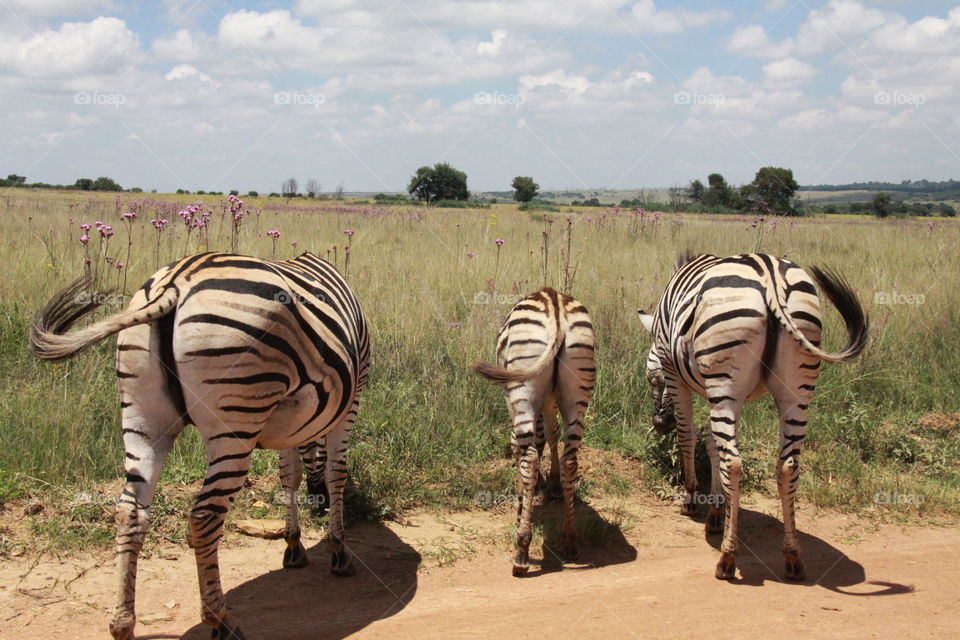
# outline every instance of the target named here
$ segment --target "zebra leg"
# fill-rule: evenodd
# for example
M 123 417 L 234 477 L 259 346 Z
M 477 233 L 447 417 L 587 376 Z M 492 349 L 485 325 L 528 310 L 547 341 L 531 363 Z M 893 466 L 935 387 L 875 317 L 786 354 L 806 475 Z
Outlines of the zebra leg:
M 583 433 L 583 420 L 587 404 L 578 395 L 567 393 L 560 398 L 560 410 L 565 424 L 564 443 L 564 449 L 562 461 L 562 479 L 564 503 L 564 528 L 563 551 L 564 556 L 571 559 L 578 557 L 579 553 L 577 543 L 575 513 L 574 509 L 575 491 L 579 468 L 578 455 L 582 443 Z
M 535 489 L 539 475 L 539 458 L 534 441 L 534 428 L 536 412 L 530 402 L 523 399 L 514 411 L 514 421 L 512 442 L 516 442 L 514 450 L 517 459 L 518 517 L 518 529 L 516 539 L 517 549 L 512 570 L 513 576 L 523 576 L 529 571 L 529 548 L 532 538 L 532 508 Z
M 545 417 L 542 411 L 537 416 L 535 423 L 535 434 L 534 441 L 538 460 L 542 459 L 546 442 L 545 425 Z M 541 473 L 537 473 L 537 481 L 535 491 L 541 493 L 545 491 L 546 487 L 546 483 Z
M 680 513 L 685 516 L 694 516 L 697 511 L 697 501 L 696 497 L 698 485 L 695 464 L 695 452 L 697 440 L 697 432 L 693 419 L 693 405 L 691 392 L 685 388 L 674 388 L 671 392 L 674 401 L 677 423 L 677 436 L 683 459 L 685 495 L 681 504 Z
M 195 551 L 201 597 L 201 615 L 203 622 L 214 626 L 210 637 L 215 640 L 243 640 L 243 633 L 228 621 L 225 598 L 222 590 L 218 560 L 218 545 L 223 532 L 224 521 L 237 492 L 241 489 L 249 469 L 251 449 L 246 445 L 255 438 L 246 439 L 235 436 L 236 432 L 226 431 L 207 439 L 208 459 L 208 470 L 203 486 L 189 515 L 190 545 Z
M 721 557 L 717 564 L 715 576 L 719 579 L 734 579 L 736 570 L 736 558 L 738 551 L 738 526 L 739 504 L 743 467 L 737 444 L 737 426 L 744 401 L 738 401 L 728 396 L 711 396 L 711 430 L 718 451 L 720 478 L 724 498 L 726 522 L 721 549 Z
M 316 516 L 321 516 L 327 511 L 329 504 L 329 494 L 327 490 L 325 477 L 326 457 L 326 447 L 325 440 L 322 436 L 316 441 L 300 447 L 299 451 L 306 474 L 307 480 L 307 492 L 310 504 Z
M 796 393 L 784 393 L 785 389 L 774 389 L 774 395 L 780 415 L 780 448 L 777 461 L 777 482 L 783 512 L 785 576 L 788 580 L 799 581 L 805 579 L 805 570 L 801 560 L 800 546 L 795 521 L 795 499 L 799 476 L 799 457 L 806 432 L 807 418 L 807 409 L 814 393 L 811 388 L 815 382 L 815 377 L 812 382 L 804 379 L 797 384 L 805 384 Z
M 330 508 L 328 543 L 331 553 L 330 571 L 338 576 L 353 576 L 356 570 L 351 557 L 344 544 L 344 510 L 343 497 L 347 474 L 347 462 L 346 457 L 349 434 L 356 416 L 356 403 L 353 410 L 343 422 L 326 435 L 325 439 L 327 460 L 326 469 L 326 484 L 330 497 Z
M 135 594 L 138 559 L 150 524 L 150 507 L 163 464 L 182 426 L 177 425 L 173 430 L 153 437 L 145 425 L 124 415 L 124 432 L 126 482 L 115 507 L 115 520 L 117 525 L 116 544 L 116 568 L 119 584 L 116 609 L 109 626 L 112 636 L 117 640 L 127 640 L 132 639 L 136 621 L 135 612 Z
M 281 483 L 285 501 L 286 509 L 284 536 L 287 546 L 283 556 L 283 568 L 301 568 L 307 566 L 308 562 L 305 549 L 300 541 L 301 534 L 298 509 L 297 498 L 302 476 L 299 453 L 295 448 L 280 451 L 280 467 Z
M 559 456 L 559 424 L 557 418 L 558 407 L 552 395 L 546 399 L 541 415 L 544 419 L 546 427 L 546 439 L 550 454 L 551 464 L 547 481 L 547 497 L 551 500 L 558 500 L 562 498 L 563 493 L 561 477 L 561 466 Z
M 709 511 L 706 521 L 705 528 L 706 534 L 718 534 L 723 532 L 724 518 L 722 491 L 720 480 L 719 455 L 716 440 L 712 432 L 708 432 L 705 437 L 706 445 L 711 464 L 711 486 L 709 504 Z

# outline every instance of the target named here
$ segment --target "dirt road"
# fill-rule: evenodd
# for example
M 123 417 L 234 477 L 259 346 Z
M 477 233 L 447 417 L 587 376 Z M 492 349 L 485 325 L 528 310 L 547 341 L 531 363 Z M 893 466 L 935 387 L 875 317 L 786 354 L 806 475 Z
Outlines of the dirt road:
M 538 547 L 534 555 L 547 558 L 522 580 L 510 576 L 509 532 L 511 517 L 507 511 L 447 514 L 419 513 L 403 524 L 354 524 L 349 530 L 350 545 L 358 561 L 358 575 L 347 579 L 331 577 L 326 568 L 328 557 L 318 531 L 306 538 L 311 565 L 301 570 L 280 570 L 283 542 L 251 539 L 230 532 L 220 560 L 232 614 L 250 640 L 317 638 L 447 639 L 488 638 L 756 638 L 795 635 L 804 638 L 960 638 L 960 594 L 956 575 L 960 564 L 960 527 L 879 525 L 852 517 L 805 508 L 799 513 L 808 579 L 800 585 L 781 581 L 780 531 L 775 503 L 754 499 L 743 514 L 743 547 L 736 582 L 719 582 L 712 577 L 719 539 L 703 537 L 702 524 L 679 516 L 672 507 L 661 504 L 595 504 L 581 509 L 581 529 L 604 544 L 584 547 L 580 563 L 561 563 L 549 550 Z M 68 557 L 17 558 L 0 563 L 0 640 L 105 638 L 115 583 L 110 552 Z M 137 638 L 209 638 L 209 629 L 199 624 L 195 566 L 190 549 L 165 545 L 140 562 Z M 542 518 L 557 518 L 549 508 Z

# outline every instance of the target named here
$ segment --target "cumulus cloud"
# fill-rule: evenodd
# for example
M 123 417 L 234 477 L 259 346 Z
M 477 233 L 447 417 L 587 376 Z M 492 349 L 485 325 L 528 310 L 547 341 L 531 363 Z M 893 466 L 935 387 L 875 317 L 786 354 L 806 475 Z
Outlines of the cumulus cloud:
M 78 76 L 88 74 L 98 75 L 116 73 L 134 61 L 139 51 L 139 38 L 129 29 L 124 21 L 113 17 L 100 17 L 90 22 L 66 22 L 58 29 L 49 29 L 23 39 L 8 39 L 0 45 L 0 66 L 26 76 Z

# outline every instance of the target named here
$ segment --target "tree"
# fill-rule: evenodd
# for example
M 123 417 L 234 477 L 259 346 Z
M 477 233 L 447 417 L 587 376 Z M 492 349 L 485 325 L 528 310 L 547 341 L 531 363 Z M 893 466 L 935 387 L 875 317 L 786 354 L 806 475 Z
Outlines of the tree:
M 514 190 L 514 194 L 513 199 L 518 202 L 527 203 L 537 196 L 538 192 L 539 186 L 531 177 L 523 176 L 516 176 L 511 185 Z
M 253 190 L 249 191 L 248 190 L 247 197 L 256 197 L 259 195 L 257 191 Z
M 729 206 L 732 194 L 732 190 L 722 175 L 718 173 L 713 173 L 708 176 L 708 183 L 709 187 L 700 200 L 710 206 Z
M 23 176 L 15 174 L 9 174 L 6 179 L 10 186 L 21 186 L 25 185 L 26 181 L 26 176 Z
M 289 198 L 297 196 L 298 188 L 298 182 L 293 176 L 282 182 L 281 189 L 281 194 L 285 197 Z
M 752 184 L 754 188 L 753 193 L 761 202 L 765 202 L 767 207 L 773 212 L 780 215 L 797 215 L 797 211 L 791 206 L 792 199 L 799 186 L 793 176 L 792 170 L 778 167 L 763 167 L 758 171 Z
M 123 191 L 122 187 L 112 179 L 108 177 L 99 177 L 91 184 L 91 190 L 96 191 Z
M 408 186 L 408 192 L 419 200 L 430 202 L 434 202 L 438 200 L 466 200 L 470 197 L 467 187 L 467 177 L 465 173 L 456 169 L 446 162 L 436 163 L 433 167 L 421 166 L 412 177 Z
M 93 184 L 93 180 L 88 178 L 81 178 L 76 180 L 75 185 L 74 185 L 76 189 L 84 191 L 88 191 L 92 190 Z
M 687 197 L 694 202 L 702 202 L 705 192 L 705 188 L 703 184 L 698 178 L 689 183 L 687 190 Z
M 674 185 L 668 189 L 668 196 L 671 208 L 674 211 L 679 211 L 683 208 L 684 200 L 686 196 L 686 191 L 681 185 Z
M 343 200 L 344 196 L 344 186 L 342 180 L 338 185 L 333 194 L 334 199 L 338 201 Z
M 318 180 L 314 178 L 309 178 L 305 183 L 304 187 L 307 197 L 311 198 L 315 198 L 317 194 L 321 188 L 321 184 Z
M 892 198 L 887 192 L 877 192 L 874 196 L 871 202 L 871 207 L 875 216 L 879 218 L 887 218 L 893 213 Z

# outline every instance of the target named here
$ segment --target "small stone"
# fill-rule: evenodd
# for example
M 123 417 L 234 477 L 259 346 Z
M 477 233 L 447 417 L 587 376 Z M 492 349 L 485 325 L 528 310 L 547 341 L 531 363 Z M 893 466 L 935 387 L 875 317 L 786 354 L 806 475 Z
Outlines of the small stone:
M 159 622 L 168 622 L 172 620 L 172 618 L 168 613 L 159 612 L 138 617 L 138 621 L 143 624 L 148 625 Z
M 233 525 L 242 533 L 249 536 L 267 539 L 275 539 L 282 538 L 285 530 L 285 521 L 281 520 L 267 519 L 259 520 L 251 519 L 235 520 Z

